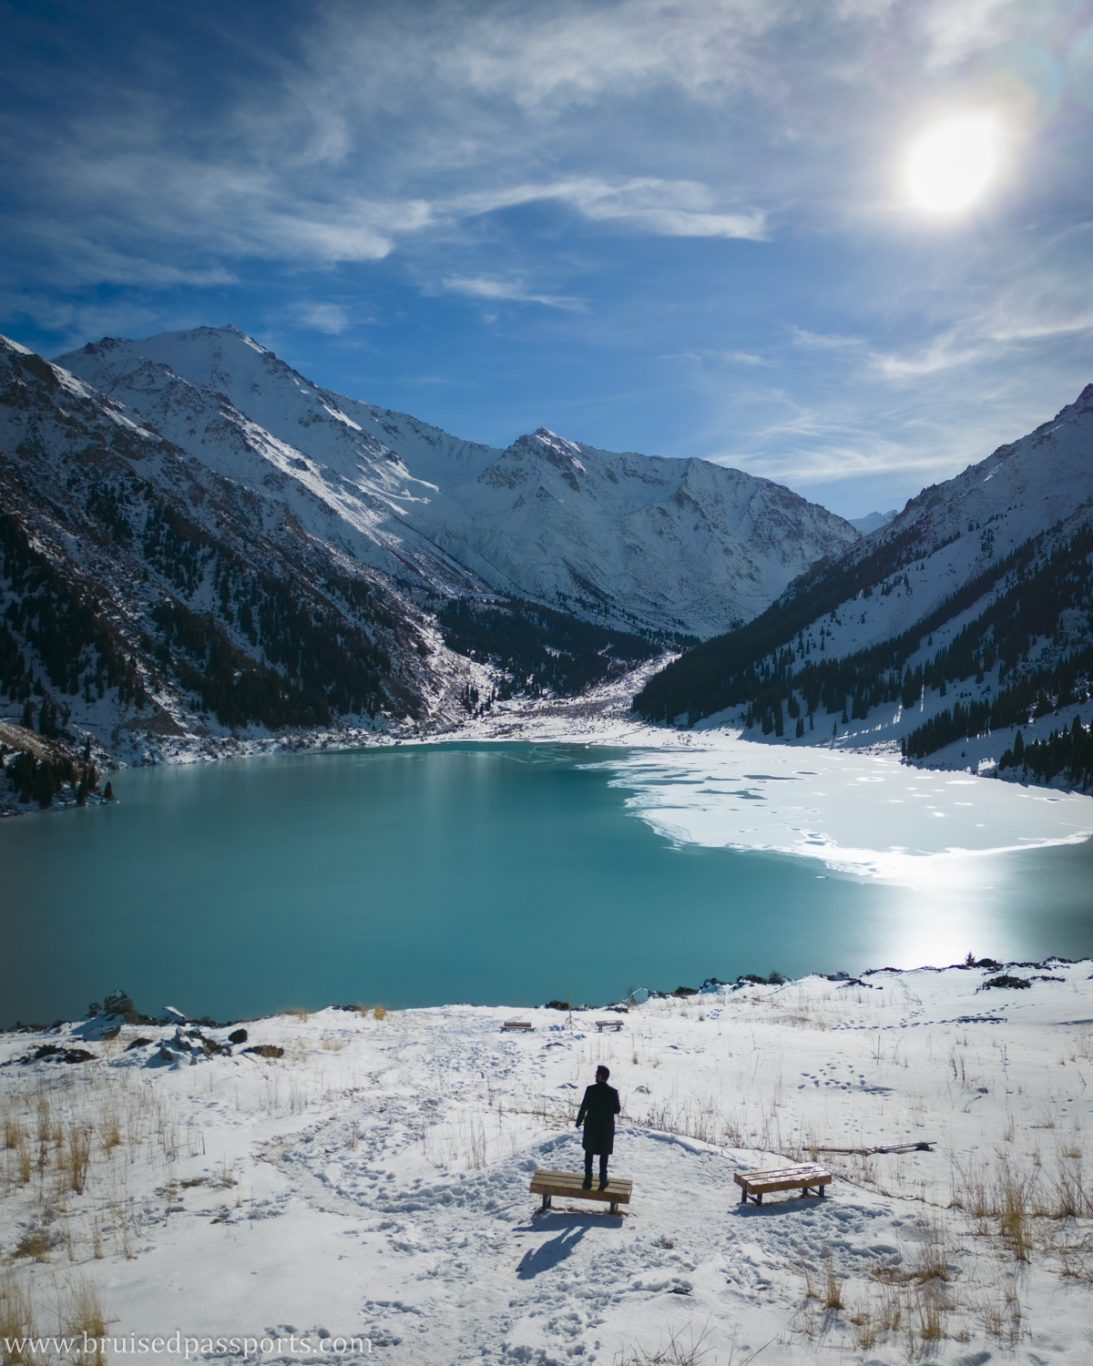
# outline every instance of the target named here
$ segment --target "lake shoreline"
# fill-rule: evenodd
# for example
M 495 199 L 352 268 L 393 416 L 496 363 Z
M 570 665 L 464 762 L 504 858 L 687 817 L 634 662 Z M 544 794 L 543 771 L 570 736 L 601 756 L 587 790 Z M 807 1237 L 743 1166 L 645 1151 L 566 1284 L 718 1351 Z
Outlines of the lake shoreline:
M 415 1005 L 380 1008 L 387 1014 L 402 1011 L 445 1010 L 455 1007 L 472 1010 L 550 1010 L 566 1014 L 584 1014 L 597 1011 L 621 1013 L 652 1000 L 683 1000 L 744 990 L 756 986 L 787 987 L 814 977 L 842 987 L 874 986 L 863 979 L 908 973 L 990 972 L 1010 977 L 1015 972 L 1049 973 L 1052 967 L 1077 967 L 1086 963 L 1093 967 L 1093 954 L 1073 959 L 1053 954 L 1040 961 L 996 960 L 989 955 L 944 965 L 923 964 L 912 968 L 887 966 L 865 969 L 854 975 L 847 971 L 825 972 L 816 971 L 790 977 L 775 971 L 766 975 L 747 972 L 727 981 L 710 974 L 697 988 L 683 983 L 672 989 L 643 987 L 636 992 L 600 1003 L 551 1001 L 504 1005 L 458 1001 L 434 1005 Z M 157 1028 L 183 1020 L 192 1025 L 208 1030 L 226 1030 L 274 1019 L 285 1012 L 271 1011 L 263 1014 L 231 1016 L 220 1021 L 205 1016 L 190 1017 L 172 1009 L 170 1014 L 150 1015 L 138 1010 L 127 993 L 119 991 L 129 1002 L 130 1010 L 117 1012 L 106 1010 L 80 1020 L 58 1019 L 49 1024 L 18 1022 L 0 1025 L 0 1034 L 53 1034 L 72 1029 L 110 1030 L 125 1023 Z M 308 1015 L 327 1011 L 360 1012 L 362 1005 L 329 1003 L 307 1010 Z M 1031 981 L 1048 979 L 1032 977 Z
M 364 750 L 478 743 L 497 744 L 563 744 L 715 753 L 731 744 L 741 742 L 792 754 L 814 751 L 894 759 L 900 755 L 896 741 L 873 741 L 867 734 L 812 744 L 787 737 L 777 739 L 745 734 L 739 727 L 721 726 L 681 729 L 641 721 L 629 711 L 630 701 L 664 660 L 658 660 L 575 698 L 513 699 L 455 725 L 451 723 L 393 725 L 386 729 L 351 727 L 246 735 L 229 734 L 182 737 L 149 752 L 143 760 L 125 761 L 95 747 L 95 759 L 103 769 L 119 774 L 151 767 L 187 767 L 240 759 L 347 753 Z M 919 761 L 899 758 L 900 766 L 910 771 L 960 774 L 994 779 L 1009 786 L 1041 788 L 1045 791 L 1093 797 L 1059 780 L 1046 785 L 1023 782 L 1012 769 L 1002 777 L 985 756 L 983 744 L 978 744 L 971 768 L 963 760 L 944 763 L 936 754 Z M 37 804 L 0 803 L 0 816 L 40 814 Z M 1029 738 L 1047 728 L 1048 716 L 1025 728 Z M 78 803 L 67 799 L 46 810 L 72 810 Z M 122 786 L 117 799 L 125 799 Z

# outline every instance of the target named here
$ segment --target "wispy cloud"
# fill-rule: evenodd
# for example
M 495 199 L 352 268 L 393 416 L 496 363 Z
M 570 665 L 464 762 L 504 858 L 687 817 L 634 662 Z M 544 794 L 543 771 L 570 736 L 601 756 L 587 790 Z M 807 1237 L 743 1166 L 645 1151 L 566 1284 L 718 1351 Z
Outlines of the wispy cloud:
M 508 280 L 483 277 L 464 277 L 454 276 L 444 278 L 440 284 L 444 291 L 490 302 L 509 302 L 537 304 L 565 311 L 583 311 L 587 305 L 581 299 L 535 292 L 519 280 Z
M 465 194 L 438 205 L 438 211 L 450 217 L 475 217 L 524 205 L 552 201 L 565 205 L 591 221 L 623 223 L 658 235 L 763 239 L 766 234 L 766 220 L 763 212 L 734 210 L 718 205 L 709 187 L 695 181 L 648 177 L 625 180 L 586 176 L 551 182 L 502 185 Z
M 887 379 L 898 380 L 916 379 L 946 371 L 962 369 L 982 355 L 982 350 L 974 346 L 958 346 L 951 337 L 941 337 L 918 349 L 900 354 L 894 353 L 876 353 L 870 356 L 870 365 Z
M 792 341 L 795 346 L 810 350 L 844 350 L 862 347 L 865 343 L 861 337 L 839 333 L 819 333 L 794 325 L 791 328 Z
M 771 359 L 757 352 L 738 349 L 709 349 L 664 354 L 663 359 L 670 360 L 682 360 L 705 366 L 710 365 L 756 367 L 769 367 L 774 363 Z
M 332 336 L 340 336 L 349 330 L 351 321 L 346 309 L 341 305 L 325 302 L 302 301 L 292 310 L 296 321 L 303 327 Z

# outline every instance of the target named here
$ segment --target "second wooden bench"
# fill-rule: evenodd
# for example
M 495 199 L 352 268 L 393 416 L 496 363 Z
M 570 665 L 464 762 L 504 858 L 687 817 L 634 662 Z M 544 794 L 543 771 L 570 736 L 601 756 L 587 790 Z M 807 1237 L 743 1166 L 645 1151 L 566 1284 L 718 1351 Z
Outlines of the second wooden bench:
M 801 1164 L 772 1170 L 734 1173 L 734 1180 L 741 1188 L 741 1203 L 746 1203 L 749 1199 L 760 1205 L 764 1194 L 798 1188 L 803 1196 L 814 1194 L 822 1199 L 825 1194 L 824 1187 L 832 1182 L 832 1175 L 817 1164 Z

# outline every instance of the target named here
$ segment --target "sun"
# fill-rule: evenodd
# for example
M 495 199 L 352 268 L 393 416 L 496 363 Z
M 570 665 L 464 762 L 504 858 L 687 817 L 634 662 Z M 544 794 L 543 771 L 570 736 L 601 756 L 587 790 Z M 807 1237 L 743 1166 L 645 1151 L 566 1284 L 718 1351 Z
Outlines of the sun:
M 968 114 L 938 123 L 920 134 L 909 149 L 905 165 L 905 186 L 910 201 L 921 210 L 940 216 L 958 216 L 979 201 L 997 175 L 1000 157 L 1000 137 L 997 121 L 988 114 Z

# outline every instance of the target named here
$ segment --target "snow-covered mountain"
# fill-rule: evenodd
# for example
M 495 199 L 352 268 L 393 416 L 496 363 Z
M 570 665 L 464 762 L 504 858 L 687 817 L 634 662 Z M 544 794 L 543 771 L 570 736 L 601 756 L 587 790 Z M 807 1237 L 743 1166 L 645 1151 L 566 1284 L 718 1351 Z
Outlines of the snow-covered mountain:
M 852 525 L 863 535 L 869 535 L 886 525 L 898 515 L 898 509 L 892 509 L 886 512 L 875 511 L 860 517 L 849 519 Z
M 775 484 L 706 462 L 610 453 L 564 439 L 542 428 L 501 450 L 460 440 L 414 419 L 322 389 L 235 328 L 199 329 L 132 342 L 107 339 L 58 358 L 58 363 L 128 406 L 184 451 L 233 480 L 274 488 L 312 534 L 336 541 L 362 562 L 402 574 L 411 588 L 446 594 L 487 590 L 517 595 L 613 627 L 665 634 L 710 635 L 757 615 L 804 569 L 856 542 L 858 534 L 847 522 Z
M 890 522 L 832 563 L 805 573 L 772 607 L 741 629 L 705 643 L 652 679 L 636 702 L 646 717 L 692 721 L 717 716 L 779 737 L 866 744 L 898 739 L 908 755 L 967 767 L 1003 757 L 1021 729 L 1042 739 L 1056 731 L 1055 757 L 1086 745 L 1093 649 L 1093 393 L 1092 384 L 1054 419 L 943 484 L 927 488 Z M 1028 771 L 1052 778 L 1051 763 L 1031 757 Z
M 541 431 L 502 451 L 462 441 L 414 419 L 321 390 L 235 329 L 200 329 L 139 343 L 103 341 L 52 365 L 13 343 L 0 342 L 0 719 L 9 727 L 8 748 L 31 753 L 18 737 L 35 734 L 56 745 L 56 774 L 34 749 L 34 792 L 64 787 L 65 743 L 80 757 L 143 759 L 216 751 L 284 729 L 381 728 L 395 721 L 446 727 L 497 696 L 572 693 L 618 675 L 652 655 L 658 646 L 614 627 L 672 636 L 755 614 L 801 566 L 857 537 L 850 526 L 773 485 L 716 466 L 596 452 Z
M 445 648 L 432 618 L 387 576 L 309 531 L 285 504 L 276 474 L 243 483 L 192 458 L 133 413 L 60 367 L 0 338 L 0 694 L 11 716 L 47 736 L 68 734 L 122 758 L 141 759 L 194 751 L 230 735 L 256 734 L 290 726 L 385 725 L 385 718 L 441 717 L 458 713 L 457 694 L 477 680 L 476 666 Z

